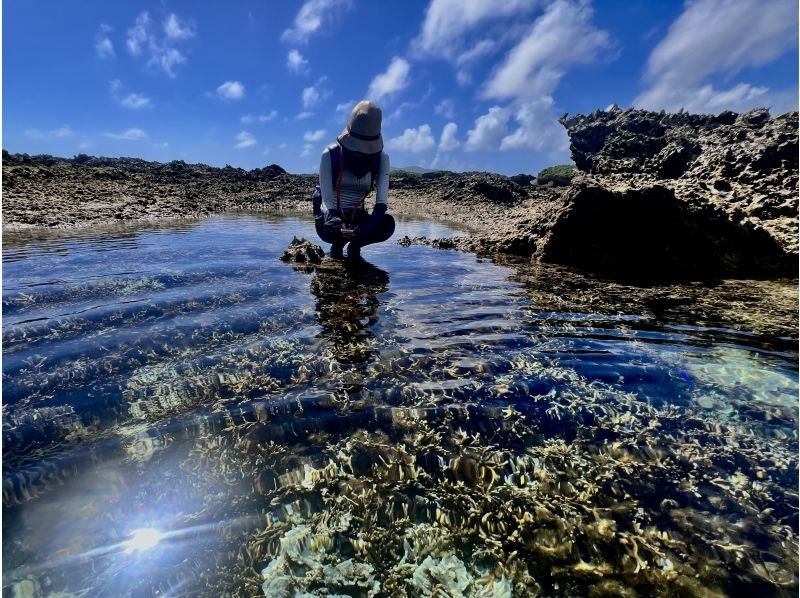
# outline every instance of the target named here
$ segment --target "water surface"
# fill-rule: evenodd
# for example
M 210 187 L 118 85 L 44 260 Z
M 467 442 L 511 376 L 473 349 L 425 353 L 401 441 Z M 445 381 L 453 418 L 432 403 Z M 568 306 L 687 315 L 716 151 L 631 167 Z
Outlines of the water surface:
M 5 592 L 120 596 L 275 595 L 562 595 L 794 595 L 797 591 L 797 283 L 732 281 L 644 288 L 598 280 L 563 269 L 490 263 L 463 253 L 389 243 L 364 249 L 366 263 L 356 267 L 327 260 L 317 269 L 296 269 L 276 259 L 294 235 L 314 238 L 312 222 L 302 216 L 241 214 L 190 221 L 65 232 L 5 234 L 3 260 L 3 581 Z M 395 236 L 443 236 L 454 232 L 434 222 L 404 221 Z

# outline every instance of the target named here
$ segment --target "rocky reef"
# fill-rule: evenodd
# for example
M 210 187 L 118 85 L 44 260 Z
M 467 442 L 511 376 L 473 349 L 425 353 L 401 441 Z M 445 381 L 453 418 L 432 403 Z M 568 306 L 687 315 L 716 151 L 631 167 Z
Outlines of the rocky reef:
M 247 171 L 229 166 L 219 168 L 177 160 L 167 163 L 152 162 L 134 158 L 93 157 L 81 154 L 70 159 L 44 155 L 11 154 L 3 149 L 3 229 L 36 227 L 59 228 L 114 222 L 182 217 L 196 217 L 229 210 L 293 209 L 303 203 L 308 203 L 313 182 L 313 177 L 288 174 L 283 168 L 275 164 Z
M 563 186 L 534 184 L 531 175 L 506 176 L 482 172 L 392 172 L 390 209 L 395 213 L 435 218 L 464 229 L 464 235 L 450 240 L 403 239 L 403 244 L 436 242 L 437 246 L 493 254 L 511 254 L 582 269 L 612 277 L 644 279 L 678 279 L 795 276 L 798 260 L 798 112 L 772 118 L 764 108 L 741 114 L 726 111 L 718 115 L 672 114 L 614 107 L 608 110 L 562 117 L 578 173 L 564 172 Z M 128 158 L 97 158 L 80 155 L 72 159 L 3 153 L 3 228 L 76 226 L 91 223 L 171 217 L 191 217 L 229 210 L 309 210 L 315 175 L 290 175 L 277 165 L 247 171 L 233 167 L 218 168 L 175 161 L 163 164 Z
M 614 109 L 560 119 L 570 135 L 572 157 L 582 173 L 573 183 L 534 253 L 535 258 L 612 273 L 634 273 L 650 268 L 666 274 L 691 275 L 763 276 L 796 273 L 798 236 L 798 115 L 795 111 L 773 119 L 764 108 L 741 114 L 726 111 L 717 116 Z
M 572 157 L 580 171 L 563 190 L 525 185 L 517 176 L 501 182 L 485 179 L 484 184 L 495 186 L 495 192 L 481 192 L 483 206 L 468 201 L 468 224 L 481 217 L 483 226 L 469 234 L 450 239 L 402 238 L 400 244 L 426 244 L 440 248 L 453 248 L 487 254 L 511 254 L 582 269 L 609 277 L 645 280 L 665 280 L 796 276 L 798 260 L 798 112 L 792 112 L 772 119 L 765 108 L 741 114 L 726 112 L 716 115 L 673 114 L 632 109 L 622 110 L 615 106 L 608 110 L 561 118 L 570 136 Z M 516 193 L 503 193 L 506 186 L 518 183 Z
M 294 237 L 287 248 L 279 258 L 282 261 L 290 263 L 295 267 L 299 267 L 302 269 L 313 268 L 314 265 L 321 263 L 322 259 L 325 255 L 323 249 L 318 245 L 311 242 L 304 238 L 300 238 Z

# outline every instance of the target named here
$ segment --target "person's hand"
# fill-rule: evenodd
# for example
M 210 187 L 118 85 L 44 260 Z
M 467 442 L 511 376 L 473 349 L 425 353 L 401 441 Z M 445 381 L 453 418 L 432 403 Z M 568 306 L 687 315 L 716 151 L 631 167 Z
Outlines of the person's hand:
M 355 236 L 355 232 L 354 230 L 346 229 L 342 228 L 340 231 L 343 237 L 347 238 L 348 239 L 353 239 Z
M 324 223 L 324 227 L 328 235 L 334 235 L 338 234 L 342 226 L 342 222 L 340 218 L 334 216 L 328 218 Z

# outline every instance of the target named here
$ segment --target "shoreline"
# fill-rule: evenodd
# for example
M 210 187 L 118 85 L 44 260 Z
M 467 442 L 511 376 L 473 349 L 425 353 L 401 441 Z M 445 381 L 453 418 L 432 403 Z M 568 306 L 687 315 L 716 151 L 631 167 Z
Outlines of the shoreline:
M 519 183 L 519 178 L 484 172 L 390 173 L 389 212 L 395 214 L 418 214 L 466 229 L 464 235 L 449 239 L 403 239 L 407 243 L 425 243 L 482 254 L 512 254 L 538 262 L 561 264 L 610 278 L 708 279 L 713 278 L 788 278 L 798 274 L 798 112 L 771 117 L 766 109 L 711 115 L 673 114 L 614 108 L 560 119 L 568 132 L 572 157 L 579 171 L 568 186 L 555 188 Z M 251 170 L 176 162 L 160 163 L 131 158 L 98 158 L 80 155 L 73 159 L 9 154 L 3 150 L 3 230 L 82 227 L 104 222 L 146 222 L 175 217 L 198 217 L 230 211 L 311 211 L 311 195 L 317 179 L 311 175 L 290 175 L 277 164 Z

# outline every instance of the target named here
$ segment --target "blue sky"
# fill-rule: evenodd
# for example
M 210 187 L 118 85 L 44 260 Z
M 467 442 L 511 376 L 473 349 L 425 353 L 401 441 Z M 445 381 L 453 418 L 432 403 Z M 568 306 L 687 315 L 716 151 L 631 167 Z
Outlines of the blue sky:
M 591 1 L 585 0 L 345 0 L 192 2 L 186 1 L 138 2 L 20 0 L 3 4 L 3 147 L 12 152 L 130 156 L 162 161 L 177 160 L 252 168 L 276 162 L 291 172 L 314 172 L 322 149 L 337 136 L 354 101 L 368 97 L 384 108 L 384 140 L 393 165 L 520 173 L 568 161 L 567 137 L 556 119 L 565 112 L 586 112 L 612 104 L 717 113 L 766 105 L 776 114 L 797 107 L 797 3 L 793 0 Z

